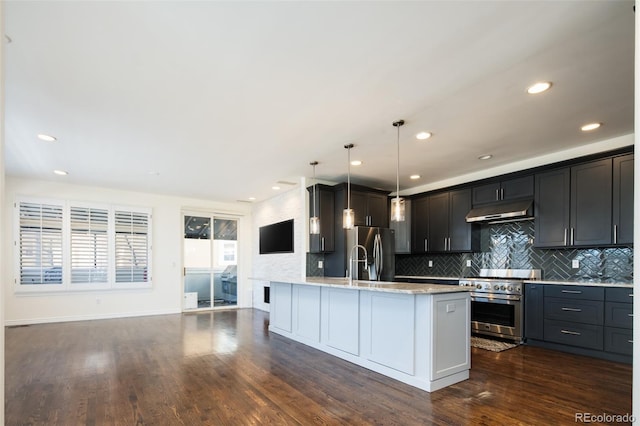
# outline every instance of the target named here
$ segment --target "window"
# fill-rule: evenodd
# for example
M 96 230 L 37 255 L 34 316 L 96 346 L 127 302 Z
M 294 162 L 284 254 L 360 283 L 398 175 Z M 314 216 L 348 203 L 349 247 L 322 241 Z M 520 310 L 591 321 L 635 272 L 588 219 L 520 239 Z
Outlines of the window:
M 108 210 L 104 209 L 75 207 L 70 207 L 71 251 L 71 280 L 72 284 L 87 283 L 108 283 L 108 245 Z
M 115 211 L 115 250 L 116 272 L 116 282 L 130 282 L 132 283 L 148 281 L 148 253 L 149 249 L 148 238 L 148 215 L 143 213 L 138 213 L 126 211 Z
M 63 252 L 63 209 L 61 205 L 41 204 L 24 202 L 19 205 L 19 249 L 20 285 L 36 285 L 40 284 L 49 285 L 62 284 Z
M 142 209 L 91 205 L 84 203 L 29 199 L 16 202 L 16 282 L 18 291 L 54 291 L 120 288 L 145 288 L 151 285 L 150 269 L 151 251 L 151 213 Z

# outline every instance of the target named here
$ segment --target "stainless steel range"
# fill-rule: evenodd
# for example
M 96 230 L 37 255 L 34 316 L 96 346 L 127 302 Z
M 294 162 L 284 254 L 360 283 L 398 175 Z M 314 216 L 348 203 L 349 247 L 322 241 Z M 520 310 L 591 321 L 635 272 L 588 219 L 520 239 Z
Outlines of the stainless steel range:
M 523 340 L 524 311 L 523 307 L 524 291 L 523 280 L 539 280 L 542 272 L 538 269 L 481 269 L 479 277 L 459 279 L 459 285 L 473 288 L 470 293 L 471 299 L 471 329 L 472 333 L 503 338 L 519 342 Z

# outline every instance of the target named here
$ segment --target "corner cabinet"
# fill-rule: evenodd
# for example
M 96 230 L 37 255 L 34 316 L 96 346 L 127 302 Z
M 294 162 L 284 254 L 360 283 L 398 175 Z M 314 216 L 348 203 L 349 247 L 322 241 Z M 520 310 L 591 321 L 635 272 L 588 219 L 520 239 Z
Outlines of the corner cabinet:
M 415 199 L 412 220 L 412 245 L 415 253 L 429 252 L 433 253 L 444 252 L 466 252 L 477 250 L 479 246 L 479 234 L 473 225 L 466 222 L 465 217 L 471 208 L 471 189 L 461 189 L 432 195 Z
M 589 247 L 617 244 L 630 237 L 629 230 L 633 225 L 632 198 L 634 193 L 628 189 L 632 186 L 632 160 L 616 160 L 627 156 L 594 161 L 535 175 L 535 246 L 540 248 L 569 246 L 574 247 L 584 246 Z M 616 206 L 612 208 L 614 188 L 614 161 L 619 170 L 617 179 L 619 186 Z M 613 223 L 613 215 L 617 215 L 617 223 Z M 620 230 L 623 236 L 622 240 L 618 238 Z
M 315 185 L 316 195 L 315 209 L 320 221 L 320 234 L 309 234 L 309 253 L 320 253 L 333 252 L 335 244 L 334 215 L 335 206 L 334 197 L 334 192 L 332 187 L 320 184 Z M 309 217 L 312 217 L 314 211 L 313 186 L 307 188 L 309 195 Z

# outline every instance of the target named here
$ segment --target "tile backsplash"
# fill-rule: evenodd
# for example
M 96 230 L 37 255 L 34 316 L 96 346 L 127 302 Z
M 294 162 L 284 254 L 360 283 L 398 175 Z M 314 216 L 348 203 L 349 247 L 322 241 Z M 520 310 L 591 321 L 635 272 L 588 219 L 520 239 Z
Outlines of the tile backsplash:
M 541 249 L 533 247 L 534 237 L 534 221 L 520 221 L 508 223 L 481 226 L 481 251 L 473 253 L 411 255 L 396 255 L 396 275 L 460 277 L 477 275 L 481 268 L 502 269 L 506 268 L 519 269 L 541 269 L 543 280 L 558 280 L 602 282 L 633 282 L 633 251 L 631 247 L 573 249 Z M 573 260 L 578 260 L 579 268 L 572 268 Z M 433 263 L 433 267 L 427 267 L 430 259 Z M 469 259 L 472 266 L 466 266 Z

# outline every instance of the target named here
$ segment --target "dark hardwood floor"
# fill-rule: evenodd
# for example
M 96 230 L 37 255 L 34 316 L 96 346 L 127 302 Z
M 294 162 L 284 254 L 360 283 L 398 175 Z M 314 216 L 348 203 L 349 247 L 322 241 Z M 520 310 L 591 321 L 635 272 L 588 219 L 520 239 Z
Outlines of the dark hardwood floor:
M 6 329 L 5 418 L 7 425 L 230 425 L 263 424 L 506 425 L 528 425 L 575 424 L 575 413 L 623 414 L 631 412 L 631 366 L 524 346 L 498 353 L 473 348 L 471 378 L 466 381 L 433 393 L 425 392 L 268 332 L 268 314 L 258 310 L 245 309 L 204 313 L 36 325 Z

